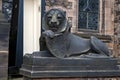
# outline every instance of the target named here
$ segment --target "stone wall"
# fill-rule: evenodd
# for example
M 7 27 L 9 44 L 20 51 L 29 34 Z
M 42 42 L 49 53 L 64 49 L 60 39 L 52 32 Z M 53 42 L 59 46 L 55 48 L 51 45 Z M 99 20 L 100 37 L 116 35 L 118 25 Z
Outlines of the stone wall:
M 0 11 L 2 11 L 2 0 L 0 0 Z
M 115 56 L 119 58 L 120 58 L 120 0 L 115 0 L 114 11 L 114 18 L 115 16 L 114 20 L 115 18 L 114 23 L 114 33 L 115 31 L 114 36 L 114 53 L 116 53 Z

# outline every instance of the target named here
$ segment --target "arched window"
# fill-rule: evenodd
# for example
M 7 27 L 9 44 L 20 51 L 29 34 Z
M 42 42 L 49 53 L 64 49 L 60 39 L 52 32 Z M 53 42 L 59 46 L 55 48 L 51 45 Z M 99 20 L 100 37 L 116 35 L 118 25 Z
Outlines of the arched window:
M 99 23 L 98 24 L 99 16 L 99 0 L 79 0 L 79 11 L 78 15 L 79 13 L 78 17 L 79 15 L 78 20 L 78 29 L 82 29 L 93 30 L 98 30 L 98 27 Z

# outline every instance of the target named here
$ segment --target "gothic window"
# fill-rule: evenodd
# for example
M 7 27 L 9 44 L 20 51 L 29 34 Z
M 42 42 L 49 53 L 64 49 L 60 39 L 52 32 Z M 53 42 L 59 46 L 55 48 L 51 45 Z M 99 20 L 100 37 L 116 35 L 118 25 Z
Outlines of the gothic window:
M 81 29 L 94 30 L 98 30 L 98 26 L 99 12 L 99 0 L 79 0 L 79 13 L 78 24 L 78 28 Z

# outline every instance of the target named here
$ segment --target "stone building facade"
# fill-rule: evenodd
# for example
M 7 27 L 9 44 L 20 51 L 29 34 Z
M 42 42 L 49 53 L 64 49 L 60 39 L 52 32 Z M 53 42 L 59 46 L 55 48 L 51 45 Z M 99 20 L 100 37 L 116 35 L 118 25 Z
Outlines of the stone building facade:
M 89 38 L 91 36 L 95 36 L 104 41 L 108 46 L 110 50 L 112 55 L 117 57 L 120 56 L 120 50 L 119 52 L 120 46 L 120 24 L 119 26 L 120 22 L 120 11 L 119 13 L 120 7 L 120 0 L 99 0 L 95 3 L 96 0 L 46 0 L 46 10 L 48 10 L 52 8 L 59 8 L 65 10 L 67 14 L 67 18 L 69 22 L 70 22 L 72 27 L 71 30 L 74 34 L 84 37 Z M 92 29 L 86 29 L 88 28 L 82 29 L 81 29 L 80 25 L 82 24 L 79 19 L 80 16 L 78 16 L 82 13 L 80 13 L 80 9 L 82 9 L 80 5 L 87 6 L 83 8 L 89 8 L 87 9 L 92 8 L 95 10 L 95 7 L 98 6 L 98 13 L 97 22 L 95 23 L 98 23 L 97 28 L 96 30 Z M 91 20 L 94 20 L 95 20 L 94 15 Z M 95 24 L 92 24 L 93 27 Z M 89 6 L 88 4 L 89 2 Z M 91 8 L 90 6 L 91 4 Z M 93 22 L 95 21 L 91 21 Z M 89 14 L 89 11 L 88 12 Z M 89 22 L 88 23 L 89 25 Z
M 114 52 L 118 54 L 115 55 L 120 58 L 120 0 L 115 0 L 114 9 Z

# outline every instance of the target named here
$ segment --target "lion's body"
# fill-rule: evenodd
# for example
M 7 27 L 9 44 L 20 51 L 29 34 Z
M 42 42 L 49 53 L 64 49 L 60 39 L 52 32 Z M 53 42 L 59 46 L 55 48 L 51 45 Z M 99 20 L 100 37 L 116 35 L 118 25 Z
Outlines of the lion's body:
M 46 39 L 46 43 L 48 47 L 48 48 L 53 55 L 54 53 L 54 56 L 56 56 L 60 58 L 63 58 L 73 56 L 80 55 L 87 52 L 91 49 L 90 44 L 90 40 L 84 39 L 74 35 L 70 33 L 71 34 L 69 34 L 58 36 L 54 38 L 53 39 L 49 38 Z

